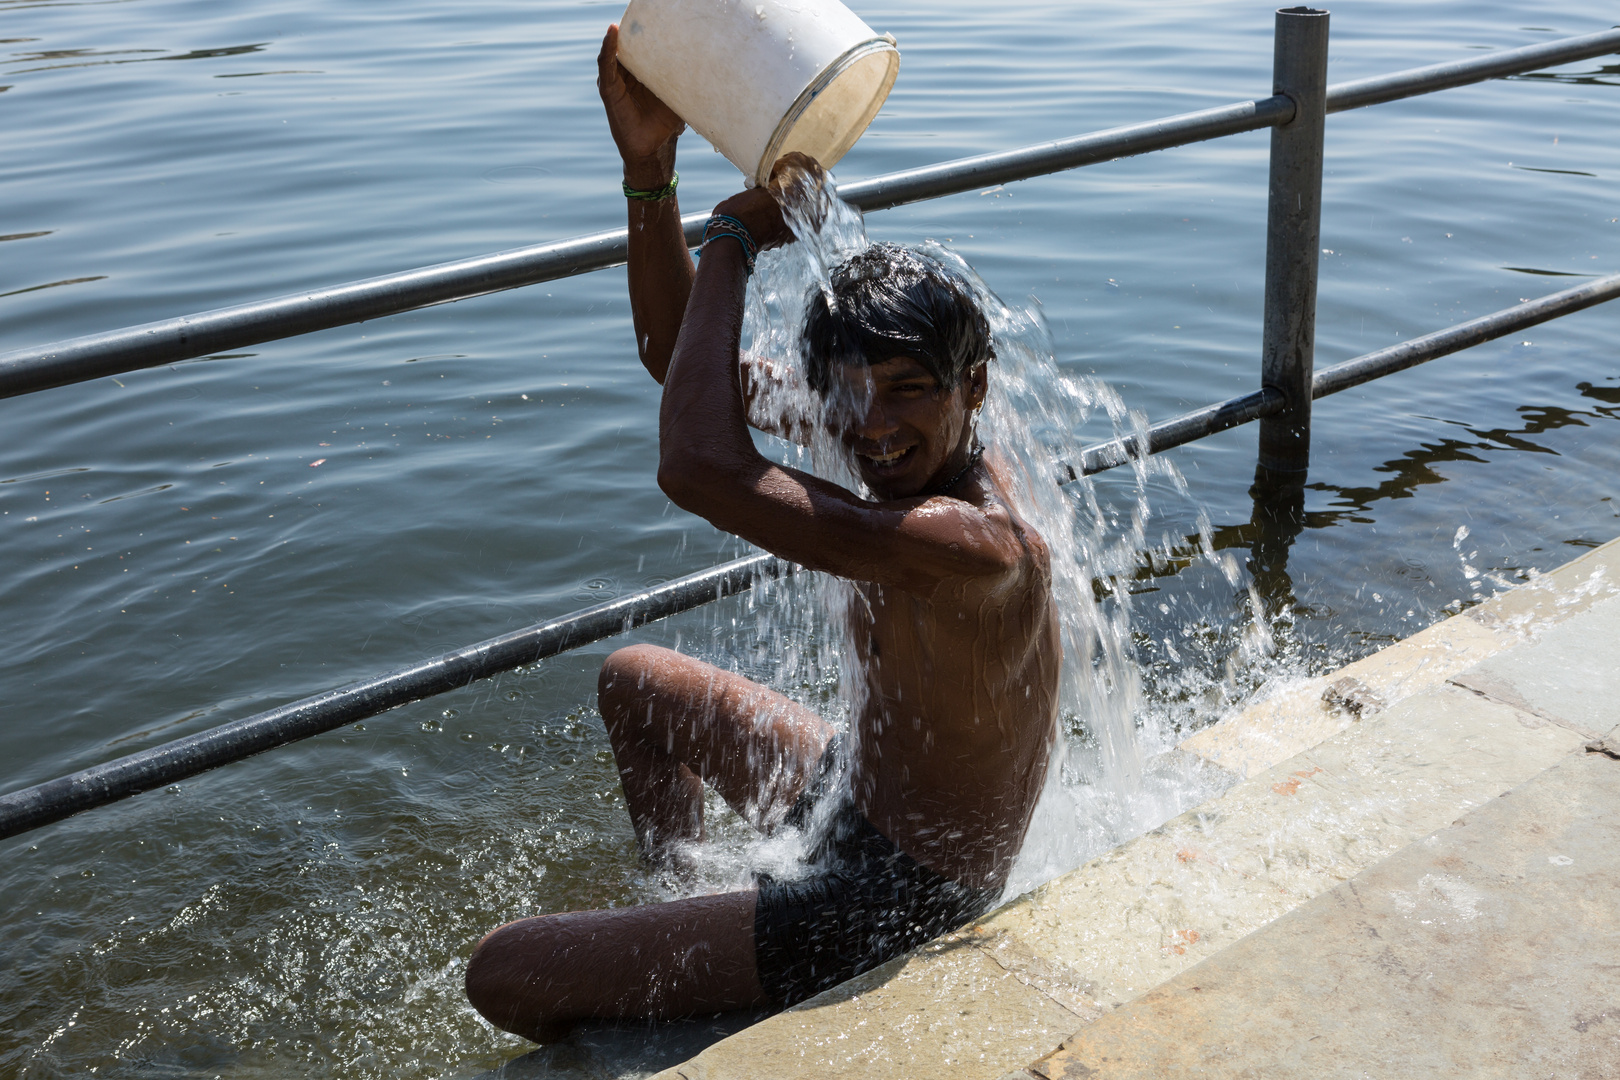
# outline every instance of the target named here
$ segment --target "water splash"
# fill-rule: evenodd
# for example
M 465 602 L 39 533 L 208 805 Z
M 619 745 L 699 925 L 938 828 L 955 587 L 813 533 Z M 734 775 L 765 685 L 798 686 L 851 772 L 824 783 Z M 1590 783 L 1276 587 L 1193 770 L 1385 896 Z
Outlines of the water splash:
M 1102 380 L 1063 372 L 1037 301 L 1010 306 L 954 251 L 931 239 L 912 248 L 952 272 L 968 287 L 989 322 L 996 355 L 979 424 L 980 439 L 1010 466 L 1015 508 L 1049 543 L 1064 654 L 1058 742 L 1041 800 L 1007 890 L 1013 896 L 1158 823 L 1211 793 L 1213 781 L 1196 769 L 1164 758 L 1182 725 L 1170 710 L 1145 708 L 1132 625 L 1132 583 L 1156 517 L 1149 488 L 1168 488 L 1186 498 L 1186 485 L 1172 464 L 1153 458 L 1131 462 L 1129 497 L 1114 489 L 1104 500 L 1091 479 L 1060 483 L 1080 454 L 1077 432 L 1094 419 L 1107 423 L 1112 436 L 1145 432 L 1147 421 Z M 832 302 L 832 269 L 870 245 L 860 212 L 837 199 L 830 186 L 802 181 L 783 209 L 799 242 L 761 255 L 748 292 L 743 333 L 744 367 L 758 373 L 751 419 L 761 428 L 794 433 L 797 442 L 775 438 L 762 448 L 776 460 L 863 492 L 850 452 L 822 422 L 823 401 L 809 388 L 799 342 L 806 301 L 817 289 Z M 845 614 L 860 596 L 850 583 L 823 574 L 804 574 L 757 587 L 742 619 L 730 619 L 736 642 L 716 632 L 712 659 L 766 682 L 812 707 L 843 730 L 863 704 L 851 697 L 866 685 L 844 643 Z M 754 869 L 790 873 L 807 837 L 787 829 L 762 840 L 741 829 L 721 832 L 721 843 L 692 854 L 701 871 L 677 891 L 746 886 Z M 1200 553 L 1235 587 L 1240 573 L 1231 555 L 1216 555 L 1202 516 Z

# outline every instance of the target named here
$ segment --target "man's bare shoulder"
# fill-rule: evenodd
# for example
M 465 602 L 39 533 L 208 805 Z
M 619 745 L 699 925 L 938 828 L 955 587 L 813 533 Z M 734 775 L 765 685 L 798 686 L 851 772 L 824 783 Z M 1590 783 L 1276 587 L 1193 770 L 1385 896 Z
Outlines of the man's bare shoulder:
M 901 513 L 901 527 L 915 536 L 947 548 L 962 571 L 940 585 L 976 585 L 978 590 L 1047 589 L 1050 578 L 1050 548 L 1037 529 L 1016 511 L 1004 470 L 989 465 L 967 480 L 951 495 L 909 500 L 895 506 Z

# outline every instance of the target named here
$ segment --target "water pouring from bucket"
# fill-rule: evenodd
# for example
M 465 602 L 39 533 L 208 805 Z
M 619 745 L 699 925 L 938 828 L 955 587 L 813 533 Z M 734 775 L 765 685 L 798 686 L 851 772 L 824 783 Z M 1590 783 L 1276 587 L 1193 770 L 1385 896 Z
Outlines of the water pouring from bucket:
M 631 0 L 620 22 L 617 57 L 624 67 L 742 171 L 754 187 L 766 185 L 774 162 L 789 152 L 802 152 L 829 168 L 845 155 L 877 115 L 896 79 L 900 56 L 892 36 L 877 34 L 839 0 Z

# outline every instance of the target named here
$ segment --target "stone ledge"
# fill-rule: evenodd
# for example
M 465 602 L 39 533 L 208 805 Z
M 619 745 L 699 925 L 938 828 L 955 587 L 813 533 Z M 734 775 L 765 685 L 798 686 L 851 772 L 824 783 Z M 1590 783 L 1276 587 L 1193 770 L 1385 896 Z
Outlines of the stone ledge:
M 1060 1049 L 1030 1065 L 1024 1075 L 1050 1080 L 1069 1078 L 1249 1077 L 1310 1078 L 1325 1076 L 1611 1077 L 1620 1074 L 1620 1033 L 1614 1031 L 1620 967 L 1611 962 L 1620 942 L 1620 764 L 1600 755 L 1571 755 L 1549 770 L 1296 910 L 1270 927 L 1074 1034 Z
M 1037 1043 L 1045 1050 L 1078 1026 L 1107 1022 L 1117 1010 L 1479 806 L 1536 776 L 1583 746 L 1585 727 L 1548 720 L 1533 699 L 1497 700 L 1467 684 L 1485 663 L 1620 594 L 1620 541 L 1334 673 L 1261 703 L 1185 741 L 1182 748 L 1245 778 L 1221 796 L 1033 891 L 977 924 L 715 1044 L 656 1080 L 931 1077 L 1014 1080 L 1048 1077 L 1020 1048 Z M 1323 694 L 1336 683 L 1337 704 L 1324 703 Z
M 998 1076 L 1013 1064 L 1033 1058 L 1098 1011 L 1076 1014 L 1020 975 L 1008 970 L 963 935 L 953 935 L 880 967 L 708 1048 L 691 1060 L 657 1075 L 656 1080 L 784 1080 L 795 1077 L 911 1080 L 920 1076 L 963 1075 Z
M 1580 735 L 1454 687 L 1441 686 L 1409 699 L 1277 767 L 1239 783 L 1220 797 L 1022 897 L 977 924 L 716 1044 L 685 1064 L 658 1075 L 663 1080 L 737 1080 L 765 1075 L 777 1078 L 1000 1077 L 1082 1025 L 1129 1002 L 1482 803 L 1539 773 L 1583 745 Z
M 1418 696 L 1272 769 L 1009 905 L 973 929 L 990 946 L 1003 934 L 1014 936 L 1020 948 L 1076 973 L 1105 1007 L 1127 1002 L 1491 797 L 1522 782 L 1583 745 L 1580 736 L 1452 688 L 1441 687 Z
M 1275 765 L 1344 730 L 1363 716 L 1445 682 L 1505 651 L 1534 640 L 1560 624 L 1620 594 L 1620 543 L 1619 539 L 1598 547 L 1577 559 L 1326 676 L 1305 681 L 1199 731 L 1182 742 L 1179 747 L 1243 777 Z M 1372 707 L 1358 707 L 1358 699 Z

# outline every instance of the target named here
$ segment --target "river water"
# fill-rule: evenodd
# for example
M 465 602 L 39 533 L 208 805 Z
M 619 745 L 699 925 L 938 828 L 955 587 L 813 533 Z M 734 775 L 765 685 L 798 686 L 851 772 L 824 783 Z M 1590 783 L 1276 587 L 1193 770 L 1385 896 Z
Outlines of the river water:
M 740 553 L 735 542 L 670 507 L 654 483 L 657 391 L 635 360 L 622 271 L 610 271 L 0 403 L 8 438 L 0 455 L 0 791 L 19 787 L 705 567 Z M 0 1073 L 10 1076 L 426 1076 L 470 1074 L 522 1051 L 470 1013 L 459 990 L 461 966 L 479 934 L 509 917 L 667 896 L 640 866 L 592 696 L 605 643 L 0 844 Z M 619 225 L 616 163 L 592 84 L 595 48 L 617 2 L 421 3 L 0 0 L 0 350 Z M 1251 525 L 1252 427 L 1177 450 L 1146 477 L 1122 469 L 1094 481 L 1095 524 L 1118 542 L 1144 505 L 1140 558 L 1110 571 L 1128 598 L 1108 601 L 1141 691 L 1132 708 L 1144 770 L 1119 804 L 1047 820 L 1033 878 L 1203 797 L 1212 778 L 1153 772 L 1154 754 L 1244 699 L 1359 656 L 1618 534 L 1620 307 L 1589 311 L 1318 403 L 1306 528 L 1288 548 Z M 1611 58 L 1328 118 L 1318 364 L 1331 363 L 1620 268 L 1620 64 Z M 1045 322 L 1059 369 L 1154 419 L 1255 387 L 1262 289 L 1267 134 L 1261 132 L 872 215 L 873 239 L 944 242 L 1012 306 Z M 965 4 L 857 4 L 902 45 L 902 74 L 886 109 L 836 172 L 849 179 L 1267 94 L 1272 10 L 1231 0 L 1150 5 Z M 1333 8 L 1332 82 L 1605 28 L 1614 14 L 1604 3 L 1350 0 Z M 749 646 L 761 609 L 736 599 L 632 635 L 771 668 L 777 657 Z M 680 162 L 684 208 L 710 206 L 739 185 L 734 169 L 689 135 Z M 1096 408 L 1075 443 L 1106 437 L 1119 421 Z

